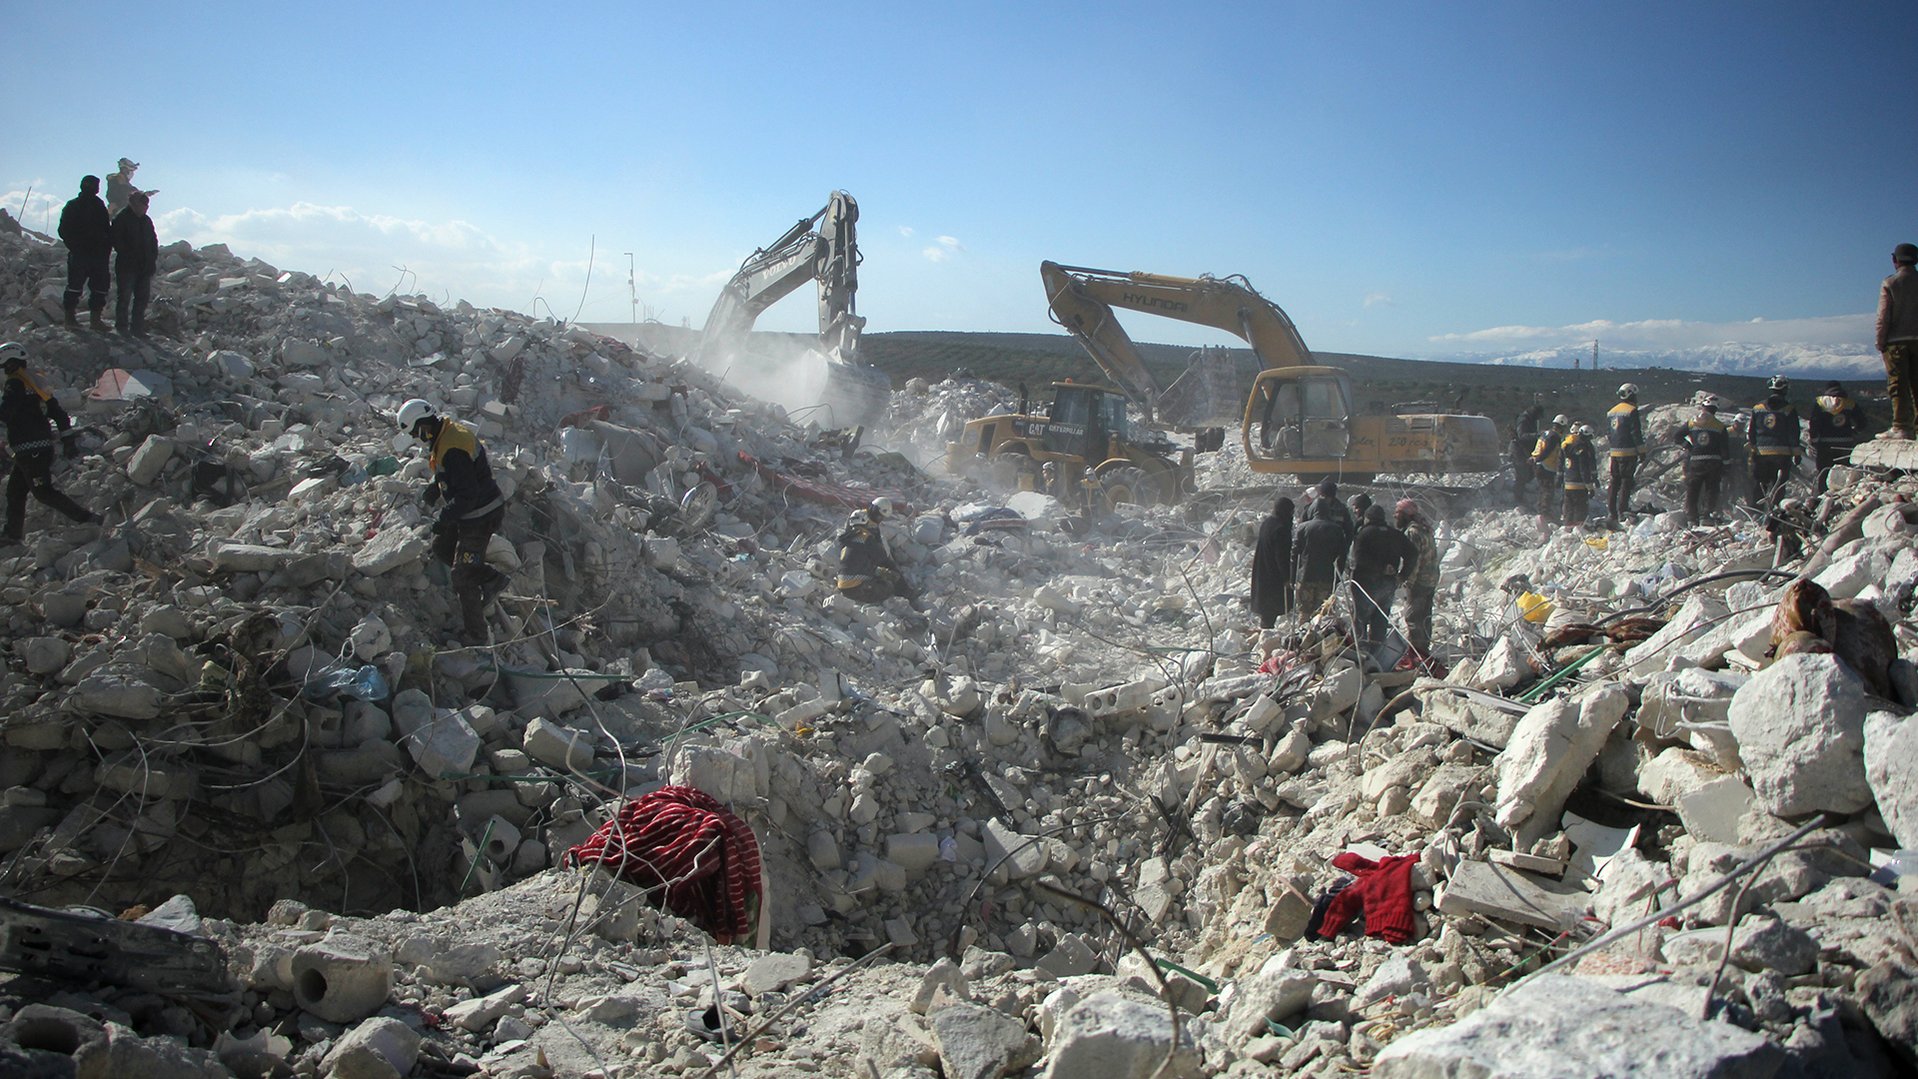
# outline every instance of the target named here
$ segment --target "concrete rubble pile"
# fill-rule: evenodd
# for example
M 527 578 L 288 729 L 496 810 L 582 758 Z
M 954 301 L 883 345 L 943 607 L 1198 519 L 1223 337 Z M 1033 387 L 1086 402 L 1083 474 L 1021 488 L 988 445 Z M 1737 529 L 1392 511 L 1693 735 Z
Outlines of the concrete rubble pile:
M 0 311 L 87 432 L 60 483 L 107 522 L 75 529 L 32 518 L 27 546 L 1 552 L 10 621 L 0 737 L 0 894 L 44 908 L 106 908 L 168 940 L 213 941 L 228 961 L 230 992 L 193 998 L 112 980 L 0 979 L 0 1074 L 655 1076 L 726 1072 L 920 1077 L 1331 1074 L 1875 1075 L 1915 1064 L 1918 904 L 1918 806 L 1912 803 L 1916 463 L 1878 443 L 1842 473 L 1809 555 L 1823 606 L 1771 569 L 1771 539 L 1752 521 L 1687 531 L 1666 515 L 1611 533 L 1541 535 L 1529 514 L 1480 506 L 1443 520 L 1437 667 L 1384 673 L 1357 663 L 1339 614 L 1247 633 L 1249 539 L 1270 493 L 1114 512 L 1074 535 L 1045 496 L 947 475 L 932 462 L 964 420 L 1012 399 L 982 382 L 909 383 L 856 459 L 703 370 L 552 322 L 393 294 L 381 298 L 210 248 L 164 250 L 150 345 L 59 329 L 60 250 L 0 219 Z M 770 949 L 723 945 L 606 875 L 557 864 L 623 803 L 666 782 L 698 787 L 746 818 L 764 856 Z M 416 395 L 477 423 L 511 503 L 489 560 L 512 574 L 485 649 L 454 646 L 450 588 L 425 557 L 424 463 L 387 417 Z M 859 606 L 834 590 L 835 538 L 849 506 L 880 493 L 910 504 L 884 527 L 926 602 Z M 1213 489 L 1252 483 L 1230 450 L 1202 469 Z M 1330 940 L 1312 931 L 1315 909 L 1355 924 Z M 1667 476 L 1644 499 L 1672 506 Z

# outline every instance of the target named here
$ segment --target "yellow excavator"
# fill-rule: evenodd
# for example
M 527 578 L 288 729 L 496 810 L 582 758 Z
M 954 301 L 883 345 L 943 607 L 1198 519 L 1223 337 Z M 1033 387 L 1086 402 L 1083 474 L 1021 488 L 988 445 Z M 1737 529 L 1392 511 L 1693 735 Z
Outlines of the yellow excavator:
M 1040 267 L 1052 318 L 1076 337 L 1103 370 L 1145 413 L 1148 424 L 1200 433 L 1199 445 L 1206 449 L 1206 430 L 1238 421 L 1249 467 L 1257 473 L 1298 476 L 1301 480 L 1329 476 L 1364 482 L 1381 473 L 1491 472 L 1500 468 L 1500 444 L 1495 422 L 1486 416 L 1441 413 L 1359 414 L 1349 374 L 1339 368 L 1317 365 L 1290 318 L 1240 276 L 1192 278 L 1067 266 L 1048 261 Z M 1134 343 L 1115 318 L 1114 307 L 1225 329 L 1249 343 L 1261 367 L 1247 395 L 1230 356 L 1215 354 L 1190 368 L 1162 392 Z
M 821 410 L 824 427 L 846 432 L 855 446 L 862 428 L 885 414 L 890 398 L 890 379 L 880 370 L 857 360 L 857 343 L 866 320 L 856 313 L 857 268 L 861 260 L 856 241 L 857 204 L 846 191 L 833 191 L 824 207 L 799 221 L 768 246 L 754 251 L 722 289 L 705 322 L 697 357 L 701 364 L 716 370 L 742 349 L 759 314 L 810 280 L 817 284 L 821 349 L 827 362 Z

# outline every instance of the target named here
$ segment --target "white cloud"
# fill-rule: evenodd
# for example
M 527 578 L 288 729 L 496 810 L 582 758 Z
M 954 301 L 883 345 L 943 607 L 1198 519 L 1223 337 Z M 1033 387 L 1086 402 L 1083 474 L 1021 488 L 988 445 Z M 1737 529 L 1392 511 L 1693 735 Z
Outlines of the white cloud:
M 901 237 L 910 239 L 914 234 L 914 230 L 911 226 L 898 226 L 898 232 Z
M 922 256 L 930 262 L 941 263 L 949 261 L 954 255 L 964 253 L 966 249 L 957 238 L 947 235 L 939 235 L 934 244 L 923 249 Z
M 1431 343 L 1447 350 L 1492 349 L 1503 347 L 1548 348 L 1600 342 L 1602 347 L 1634 349 L 1674 349 L 1729 344 L 1773 346 L 1851 344 L 1870 340 L 1873 316 L 1863 314 L 1779 320 L 1756 318 L 1745 321 L 1717 323 L 1676 319 L 1654 319 L 1620 322 L 1603 319 L 1559 326 L 1506 325 L 1430 337 Z
M 1389 294 L 1378 292 L 1373 292 L 1366 295 L 1363 299 L 1362 307 L 1369 308 L 1376 306 L 1396 306 Z

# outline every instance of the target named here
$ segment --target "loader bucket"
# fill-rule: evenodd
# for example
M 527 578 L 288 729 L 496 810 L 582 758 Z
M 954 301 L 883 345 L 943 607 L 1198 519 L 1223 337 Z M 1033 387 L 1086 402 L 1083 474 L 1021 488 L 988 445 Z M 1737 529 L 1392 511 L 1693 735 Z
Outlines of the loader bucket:
M 836 429 L 867 426 L 885 415 L 890 400 L 890 379 L 884 372 L 872 366 L 829 359 L 823 400 L 825 425 Z

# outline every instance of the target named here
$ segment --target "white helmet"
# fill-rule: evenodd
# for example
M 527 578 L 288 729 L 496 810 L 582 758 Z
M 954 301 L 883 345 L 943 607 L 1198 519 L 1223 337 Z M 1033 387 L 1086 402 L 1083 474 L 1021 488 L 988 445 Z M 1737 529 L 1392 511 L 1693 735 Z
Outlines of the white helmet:
M 1583 438 L 1589 439 L 1595 436 L 1594 428 L 1588 424 L 1580 423 L 1574 429 L 1574 433 Z
M 1634 383 L 1627 382 L 1619 386 L 1617 390 L 1618 397 L 1622 400 L 1628 400 L 1636 397 L 1639 391 L 1638 386 Z
M 1719 399 L 1715 394 L 1702 391 L 1696 395 L 1695 402 L 1701 408 L 1717 412 L 1721 407 Z
M 1566 414 L 1559 414 L 1554 416 L 1551 422 L 1552 426 L 1563 428 L 1569 427 L 1571 420 Z
M 26 358 L 26 350 L 24 346 L 16 342 L 0 343 L 0 364 L 12 364 L 17 362 L 24 365 Z
M 410 434 L 419 421 L 437 414 L 435 408 L 424 399 L 414 398 L 406 401 L 399 407 L 395 417 L 400 429 Z

